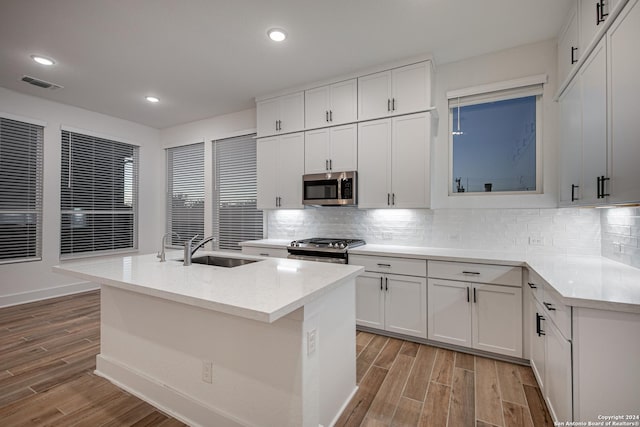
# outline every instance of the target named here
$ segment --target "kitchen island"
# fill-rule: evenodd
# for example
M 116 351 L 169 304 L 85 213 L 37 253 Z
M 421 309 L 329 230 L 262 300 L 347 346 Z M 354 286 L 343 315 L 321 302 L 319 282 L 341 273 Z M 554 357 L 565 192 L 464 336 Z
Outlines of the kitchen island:
M 363 271 L 362 267 L 270 258 L 249 257 L 260 261 L 232 268 L 193 264 L 187 267 L 177 260 L 182 252 L 167 254 L 167 261 L 161 264 L 153 254 L 71 262 L 55 267 L 53 271 L 101 284 L 101 351 L 97 358 L 97 374 L 190 425 L 215 426 L 305 426 L 332 425 L 355 391 L 355 277 Z M 202 252 L 222 256 L 235 256 L 231 254 Z

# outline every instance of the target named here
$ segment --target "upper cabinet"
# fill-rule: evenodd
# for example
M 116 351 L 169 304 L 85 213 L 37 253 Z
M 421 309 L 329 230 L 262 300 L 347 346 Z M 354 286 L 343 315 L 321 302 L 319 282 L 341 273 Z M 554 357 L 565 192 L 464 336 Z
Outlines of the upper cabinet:
M 597 32 L 602 26 L 609 16 L 610 11 L 613 9 L 618 2 L 618 0 L 579 0 L 580 18 L 579 16 L 580 26 L 580 35 L 581 45 L 584 49 L 593 40 Z
M 580 53 L 578 43 L 578 18 L 577 3 L 574 2 L 570 11 L 565 25 L 558 38 L 558 50 L 557 54 L 558 58 L 558 81 L 562 82 L 565 80 L 574 64 L 578 61 L 578 57 Z
M 304 155 L 305 161 L 305 174 L 347 171 L 357 171 L 357 124 L 346 125 L 314 130 L 305 132 L 305 151 Z
M 355 122 L 357 119 L 357 78 L 333 84 L 311 89 L 305 91 L 305 129 L 312 129 Z
M 428 208 L 430 204 L 430 151 L 431 119 L 429 111 L 405 116 L 358 123 L 358 143 L 359 207 L 364 208 Z
M 284 133 L 288 133 L 300 131 L 304 129 L 304 92 L 301 91 L 288 95 L 268 99 L 257 102 L 257 136 L 261 137 Z
M 635 203 L 640 202 L 640 169 L 637 164 L 640 154 L 640 146 L 637 142 L 640 126 L 634 106 L 640 93 L 640 58 L 637 54 L 637 42 L 640 38 L 640 7 L 637 0 L 629 0 L 603 38 L 580 64 L 580 68 L 560 98 L 560 206 Z
M 304 132 L 262 138 L 257 141 L 257 209 L 281 209 L 302 208 L 302 181 L 304 158 Z
M 431 107 L 432 80 L 431 75 L 431 61 L 425 61 L 418 63 L 382 72 L 368 75 L 358 78 L 358 120 L 366 120 L 427 110 Z

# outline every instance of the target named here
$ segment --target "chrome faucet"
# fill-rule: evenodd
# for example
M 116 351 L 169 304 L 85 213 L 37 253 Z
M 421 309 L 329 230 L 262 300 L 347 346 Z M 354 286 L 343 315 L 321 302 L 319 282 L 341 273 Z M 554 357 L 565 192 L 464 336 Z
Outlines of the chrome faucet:
M 203 239 L 194 246 L 193 241 L 198 237 L 197 233 L 192 239 L 185 241 L 184 248 L 184 255 L 183 260 L 184 266 L 188 266 L 191 265 L 191 261 L 192 257 L 199 248 L 203 246 L 207 243 L 216 239 L 212 236 Z
M 170 236 L 175 234 L 181 240 L 181 236 L 176 232 L 168 232 L 163 235 L 161 243 L 161 251 L 157 253 L 157 258 L 159 258 L 161 263 L 166 261 L 165 251 L 166 245 L 166 238 Z

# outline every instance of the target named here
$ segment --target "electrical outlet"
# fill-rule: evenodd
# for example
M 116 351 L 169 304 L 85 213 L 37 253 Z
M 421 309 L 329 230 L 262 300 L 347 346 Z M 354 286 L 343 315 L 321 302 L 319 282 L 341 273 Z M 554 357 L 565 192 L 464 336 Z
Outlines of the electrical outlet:
M 203 361 L 202 366 L 202 381 L 211 384 L 213 379 L 213 374 L 212 370 L 213 366 L 211 361 Z
M 392 233 L 388 232 L 383 232 L 382 235 L 382 239 L 385 240 L 391 240 L 392 238 Z
M 529 245 L 536 246 L 543 246 L 544 244 L 544 237 L 538 237 L 530 236 L 529 239 Z
M 621 243 L 619 242 L 613 242 L 612 244 L 613 248 L 613 252 L 616 253 L 621 253 L 622 251 Z
M 307 354 L 309 355 L 313 354 L 316 350 L 316 329 L 307 332 Z
M 460 235 L 458 234 L 449 234 L 449 236 L 448 237 L 450 241 L 460 241 Z

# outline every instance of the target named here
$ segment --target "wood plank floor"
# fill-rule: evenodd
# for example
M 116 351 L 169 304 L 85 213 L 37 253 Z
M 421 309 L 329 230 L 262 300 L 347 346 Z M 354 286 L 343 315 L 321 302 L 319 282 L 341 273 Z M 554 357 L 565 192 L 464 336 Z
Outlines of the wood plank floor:
M 0 426 L 185 426 L 94 374 L 96 356 L 99 352 L 100 293 L 96 291 L 0 309 Z M 358 391 L 338 421 L 336 426 L 549 426 L 553 425 L 530 368 L 358 331 L 356 339 Z
M 357 364 L 356 369 L 359 389 L 335 425 L 340 427 L 351 426 L 435 426 L 439 427 L 492 426 L 509 427 L 514 426 L 554 426 L 539 390 L 531 368 L 481 357 L 358 331 L 356 339 Z
M 0 309 L 0 426 L 149 426 L 171 427 L 185 425 L 162 413 L 152 406 L 125 392 L 103 379 L 93 374 L 96 356 L 99 352 L 100 336 L 100 296 L 99 291 L 85 293 Z

